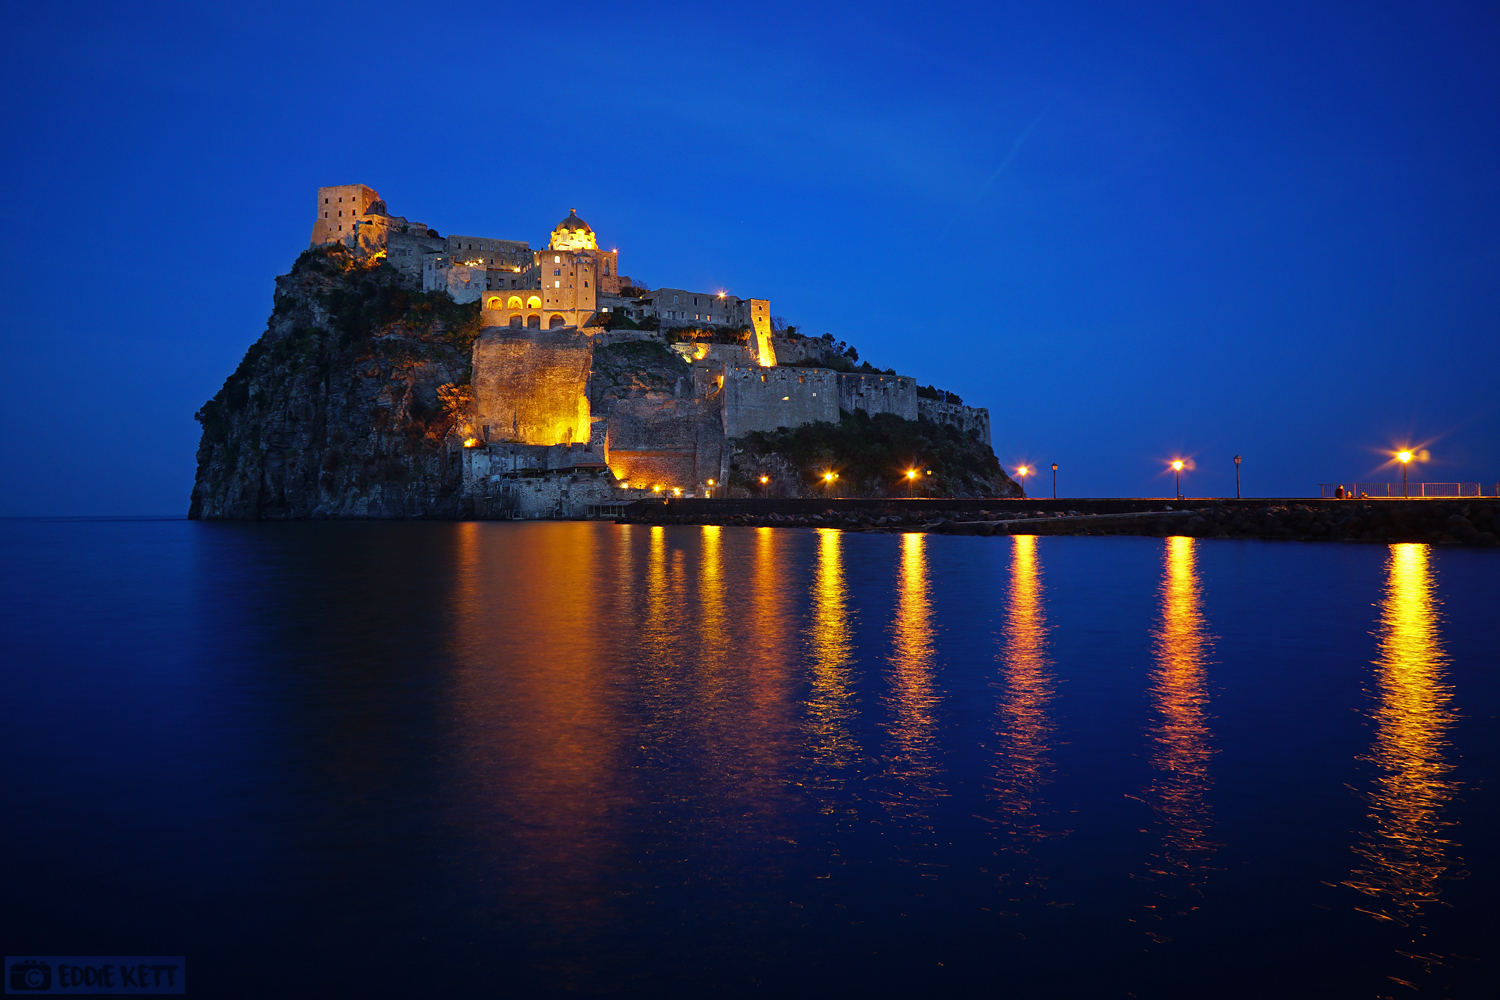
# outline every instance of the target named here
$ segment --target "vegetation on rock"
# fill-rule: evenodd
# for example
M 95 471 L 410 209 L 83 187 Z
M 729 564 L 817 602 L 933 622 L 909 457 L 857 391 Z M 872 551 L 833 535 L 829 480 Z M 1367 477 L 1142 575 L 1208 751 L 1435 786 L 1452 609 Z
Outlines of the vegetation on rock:
M 922 419 L 910 420 L 891 414 L 841 411 L 839 423 L 821 422 L 769 432 L 753 432 L 746 435 L 732 464 L 731 486 L 755 494 L 762 469 L 792 468 L 799 477 L 800 495 L 879 496 L 891 495 L 940 496 L 1020 496 L 1020 489 L 1004 472 L 989 445 L 952 427 Z M 837 474 L 836 486 L 829 486 L 823 478 L 828 472 Z M 908 469 L 922 473 L 915 481 L 907 478 Z
M 460 472 L 456 433 L 469 404 L 472 346 L 479 332 L 478 304 L 456 304 L 445 292 L 427 293 L 410 288 L 394 268 L 376 261 L 363 261 L 338 245 L 304 251 L 288 274 L 278 278 L 273 311 L 266 331 L 250 348 L 218 393 L 195 414 L 203 428 L 189 517 L 290 518 L 325 516 L 456 516 Z

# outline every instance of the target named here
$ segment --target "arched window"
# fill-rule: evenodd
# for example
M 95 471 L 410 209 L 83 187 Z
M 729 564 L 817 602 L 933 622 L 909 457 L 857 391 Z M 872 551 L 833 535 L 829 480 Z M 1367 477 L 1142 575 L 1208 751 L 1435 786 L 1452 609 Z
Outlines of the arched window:
M 561 314 L 555 314 L 550 318 L 548 326 L 550 330 L 562 327 L 566 325 L 566 320 Z
M 487 309 L 497 310 L 501 308 L 501 299 L 498 297 L 489 297 L 487 304 Z
M 518 313 L 510 316 L 509 322 L 509 326 L 515 328 L 521 328 L 523 325 L 523 316 Z
M 526 324 L 528 328 L 536 329 L 540 329 L 541 325 L 541 318 L 539 314 L 533 314 L 527 317 Z
M 542 301 L 540 297 L 533 295 L 527 299 L 527 308 L 534 309 L 542 308 Z
M 523 299 L 519 296 L 510 296 L 507 304 L 507 308 L 512 309 L 519 309 L 523 308 Z

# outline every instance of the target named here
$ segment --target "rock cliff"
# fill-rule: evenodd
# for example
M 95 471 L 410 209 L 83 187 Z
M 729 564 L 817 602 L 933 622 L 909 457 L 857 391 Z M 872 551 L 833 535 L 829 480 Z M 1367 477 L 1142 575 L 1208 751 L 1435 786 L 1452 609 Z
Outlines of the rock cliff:
M 246 519 L 343 518 L 452 518 L 460 515 L 462 424 L 471 404 L 471 347 L 479 332 L 477 304 L 456 305 L 446 294 L 415 291 L 389 264 L 362 261 L 336 247 L 308 250 L 276 284 L 274 308 L 267 327 L 219 392 L 195 414 L 203 429 L 188 517 Z

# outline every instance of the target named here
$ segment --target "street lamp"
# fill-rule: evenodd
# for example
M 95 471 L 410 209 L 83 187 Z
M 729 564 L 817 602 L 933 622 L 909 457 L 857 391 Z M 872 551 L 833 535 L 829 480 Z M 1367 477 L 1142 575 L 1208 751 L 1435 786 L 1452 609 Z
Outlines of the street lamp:
M 1413 456 L 1410 451 L 1404 450 L 1398 453 L 1397 458 L 1402 464 L 1403 476 L 1403 497 L 1408 497 L 1408 486 L 1407 482 L 1408 472 L 1408 466 Z
M 914 497 L 914 483 L 919 473 L 914 469 L 907 469 L 906 476 L 908 482 L 909 492 L 909 498 Z
M 1240 475 L 1241 455 L 1235 455 L 1233 460 L 1236 467 L 1236 498 L 1241 499 L 1240 482 Z
M 1021 478 L 1021 485 L 1024 497 L 1025 494 L 1025 485 L 1024 487 L 1025 477 L 1029 471 L 1026 466 L 1023 465 L 1018 468 L 1018 474 Z
M 831 491 L 833 482 L 838 478 L 837 473 L 830 471 L 824 472 L 823 479 L 828 493 L 831 497 Z
M 1057 487 L 1056 476 L 1059 465 L 1054 462 L 1051 467 L 1053 474 L 1054 499 L 1057 499 Z
M 1175 474 L 1177 499 L 1182 499 L 1182 494 L 1180 484 L 1180 473 L 1184 465 L 1183 460 L 1174 460 L 1171 464 Z

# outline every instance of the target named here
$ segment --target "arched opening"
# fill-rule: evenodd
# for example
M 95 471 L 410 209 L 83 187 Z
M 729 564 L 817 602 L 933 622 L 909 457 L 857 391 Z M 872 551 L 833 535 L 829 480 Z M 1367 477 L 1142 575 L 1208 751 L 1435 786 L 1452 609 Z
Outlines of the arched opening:
M 541 318 L 539 314 L 533 314 L 527 317 L 526 324 L 528 328 L 536 329 L 540 329 L 541 325 Z
M 497 310 L 501 308 L 501 299 L 498 297 L 490 297 L 487 304 L 487 308 L 493 310 Z
M 534 309 L 539 309 L 542 305 L 542 301 L 540 297 L 534 295 L 529 297 L 527 304 L 527 308 Z
M 555 314 L 549 319 L 548 329 L 556 329 L 566 325 L 566 320 L 561 314 Z
M 523 308 L 523 302 L 521 296 L 510 296 L 508 302 L 508 308 L 513 309 L 519 309 Z
M 516 328 L 521 328 L 523 325 L 523 316 L 518 313 L 510 316 L 509 321 L 509 326 Z

